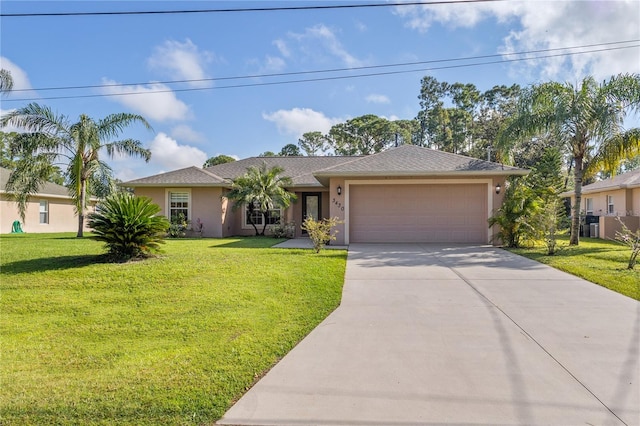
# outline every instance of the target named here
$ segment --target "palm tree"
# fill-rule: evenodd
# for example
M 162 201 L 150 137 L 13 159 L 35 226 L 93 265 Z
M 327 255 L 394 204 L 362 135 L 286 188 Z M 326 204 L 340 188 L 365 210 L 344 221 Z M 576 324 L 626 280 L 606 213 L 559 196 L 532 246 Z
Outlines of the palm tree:
M 621 74 L 601 83 L 597 83 L 593 77 L 585 77 L 578 86 L 567 83 L 550 82 L 532 86 L 522 94 L 516 114 L 503 130 L 498 138 L 498 147 L 503 153 L 508 151 L 516 141 L 548 133 L 573 157 L 574 167 L 574 190 L 575 198 L 573 208 L 570 244 L 576 246 L 579 242 L 580 210 L 583 178 L 592 174 L 600 168 L 612 168 L 626 157 L 640 151 L 640 129 L 625 130 L 623 124 L 628 112 L 636 112 L 640 107 L 640 74 Z
M 248 210 L 248 220 L 255 230 L 256 235 L 264 235 L 268 220 L 268 212 L 276 206 L 287 208 L 296 197 L 293 193 L 286 191 L 285 186 L 291 185 L 292 181 L 289 177 L 280 175 L 285 170 L 277 165 L 269 169 L 264 161 L 260 167 L 255 166 L 249 167 L 244 175 L 233 180 L 231 190 L 225 195 L 228 199 L 234 202 L 233 210 L 241 207 L 246 206 Z M 261 212 L 263 219 L 263 225 L 261 233 L 257 227 L 253 220 L 252 215 L 256 211 Z
M 13 87 L 13 81 L 12 76 L 10 71 L 5 69 L 0 69 L 0 93 L 3 93 L 11 91 Z
M 78 237 L 82 237 L 87 200 L 93 195 L 105 195 L 113 187 L 112 170 L 100 157 L 100 153 L 103 149 L 110 158 L 115 154 L 141 157 L 148 161 L 152 155 L 138 140 L 128 139 L 108 141 L 118 136 L 128 125 L 138 122 L 151 130 L 149 123 L 140 115 L 125 113 L 112 114 L 97 121 L 82 113 L 77 123 L 71 123 L 66 116 L 56 114 L 48 107 L 33 103 L 11 112 L 0 119 L 0 126 L 11 125 L 23 128 L 26 132 L 16 139 L 12 150 L 19 158 L 15 169 L 10 176 L 6 190 L 14 194 L 22 220 L 24 220 L 28 197 L 37 192 L 50 174 L 54 164 L 60 163 L 66 166 L 66 176 L 67 184 L 78 218 Z

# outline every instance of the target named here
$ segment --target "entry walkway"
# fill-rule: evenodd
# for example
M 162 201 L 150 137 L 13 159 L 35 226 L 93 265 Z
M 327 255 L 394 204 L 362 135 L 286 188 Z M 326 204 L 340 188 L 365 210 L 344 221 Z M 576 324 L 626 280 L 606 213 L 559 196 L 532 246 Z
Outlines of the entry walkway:
M 258 425 L 640 425 L 640 303 L 606 289 L 513 254 L 489 246 L 383 245 L 350 245 L 343 296 L 341 305 L 227 412 L 219 424 Z

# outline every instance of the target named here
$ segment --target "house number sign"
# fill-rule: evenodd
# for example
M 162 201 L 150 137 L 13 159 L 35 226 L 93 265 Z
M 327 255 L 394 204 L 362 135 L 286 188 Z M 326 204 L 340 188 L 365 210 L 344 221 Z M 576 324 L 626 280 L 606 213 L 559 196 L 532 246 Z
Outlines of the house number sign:
M 335 206 L 336 205 L 339 209 L 340 208 L 341 211 L 344 211 L 344 206 L 342 206 L 341 202 L 340 202 L 335 198 L 333 198 L 333 202 Z

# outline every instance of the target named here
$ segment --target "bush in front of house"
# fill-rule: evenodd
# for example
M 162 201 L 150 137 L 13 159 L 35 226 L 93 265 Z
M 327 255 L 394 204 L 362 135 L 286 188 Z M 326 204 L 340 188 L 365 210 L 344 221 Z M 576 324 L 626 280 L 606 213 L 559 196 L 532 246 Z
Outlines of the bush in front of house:
M 152 202 L 151 198 L 143 197 L 137 197 L 125 192 L 119 192 L 108 197 L 98 205 L 96 212 L 89 214 L 88 224 L 93 230 L 95 239 L 104 242 L 111 260 L 116 261 L 124 261 L 144 257 L 159 250 L 160 244 L 164 243 L 164 239 L 170 224 L 164 216 L 159 216 L 160 207 Z
M 331 241 L 336 240 L 336 235 L 338 231 L 331 232 L 332 228 L 343 222 L 336 217 L 330 218 L 328 219 L 316 220 L 311 217 L 307 217 L 303 223 L 301 228 L 307 232 L 313 244 L 316 254 L 327 244 Z

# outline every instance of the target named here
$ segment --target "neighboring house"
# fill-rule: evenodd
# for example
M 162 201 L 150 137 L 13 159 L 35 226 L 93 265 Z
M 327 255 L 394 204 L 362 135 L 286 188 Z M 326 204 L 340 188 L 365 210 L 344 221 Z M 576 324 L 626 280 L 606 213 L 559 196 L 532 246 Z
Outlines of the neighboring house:
M 582 201 L 581 214 L 585 215 L 587 222 L 598 223 L 598 235 L 589 235 L 612 240 L 621 227 L 616 218 L 618 217 L 633 231 L 640 229 L 640 169 L 638 169 L 603 180 L 589 185 L 585 185 L 582 189 Z M 575 198 L 572 190 L 561 194 L 566 197 L 570 197 L 572 206 Z
M 182 212 L 194 223 L 199 219 L 203 226 L 203 236 L 220 237 L 235 235 L 252 235 L 254 231 L 247 219 L 248 212 L 245 207 L 235 210 L 225 196 L 229 190 L 231 180 L 243 175 L 249 166 L 259 166 L 264 162 L 269 167 L 277 165 L 285 169 L 283 174 L 292 178 L 293 184 L 288 189 L 297 195 L 297 200 L 284 211 L 277 209 L 270 214 L 271 225 L 280 221 L 296 223 L 296 236 L 303 236 L 300 226 L 306 216 L 317 218 L 336 217 L 344 222 L 338 228 L 336 245 L 358 242 L 418 242 L 489 243 L 495 230 L 488 228 L 487 219 L 502 202 L 505 177 L 512 175 L 524 175 L 529 171 L 472 158 L 410 145 L 404 145 L 377 154 L 354 157 L 331 156 L 291 157 L 254 157 L 203 169 L 192 167 L 126 182 L 121 185 L 134 188 L 136 195 L 149 197 L 162 208 L 162 213 L 168 217 Z M 253 220 L 261 227 L 263 217 L 256 215 Z
M 30 197 L 27 207 L 24 224 L 21 220 L 16 203 L 5 190 L 11 171 L 0 167 L 0 234 L 11 233 L 13 221 L 20 220 L 23 232 L 34 233 L 65 232 L 76 232 L 78 228 L 78 218 L 75 212 L 72 200 L 66 187 L 48 182 L 44 184 L 39 193 Z M 92 200 L 90 204 L 95 205 L 96 200 Z

